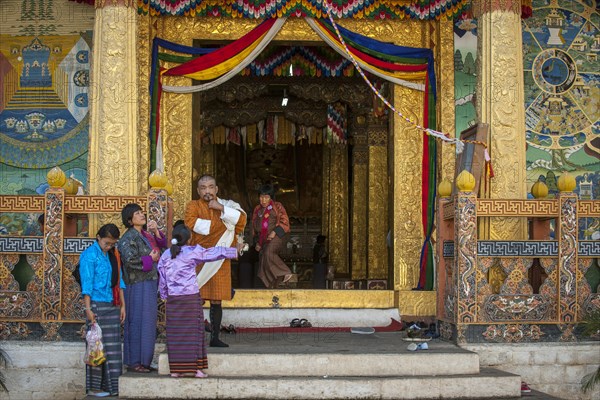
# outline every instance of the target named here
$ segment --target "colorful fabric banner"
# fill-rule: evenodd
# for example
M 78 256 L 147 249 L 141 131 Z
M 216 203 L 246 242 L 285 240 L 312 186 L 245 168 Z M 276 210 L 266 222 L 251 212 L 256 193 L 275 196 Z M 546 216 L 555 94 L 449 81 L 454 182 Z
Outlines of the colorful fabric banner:
M 327 139 L 331 138 L 331 142 L 336 143 L 343 143 L 345 144 L 348 138 L 347 125 L 347 113 L 346 106 L 341 103 L 336 103 L 327 105 Z
M 198 0 L 138 0 L 138 12 L 144 14 L 170 16 L 213 17 L 225 17 L 258 19 L 288 17 L 295 17 L 302 18 L 306 17 L 323 18 L 327 15 L 323 5 L 323 0 L 242 0 L 230 1 Z M 404 2 L 384 0 L 329 0 L 332 13 L 336 18 L 371 19 L 381 20 L 386 19 L 400 19 L 437 20 L 443 18 L 454 18 L 459 16 L 470 8 L 471 0 L 425 0 L 413 1 L 408 4 Z

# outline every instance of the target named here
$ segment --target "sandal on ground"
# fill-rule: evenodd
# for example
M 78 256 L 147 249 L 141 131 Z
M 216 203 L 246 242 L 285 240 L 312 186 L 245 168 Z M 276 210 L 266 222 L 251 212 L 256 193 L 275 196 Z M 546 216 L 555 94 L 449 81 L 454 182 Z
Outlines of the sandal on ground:
M 237 334 L 235 326 L 232 324 L 227 325 L 229 326 L 222 326 L 221 328 L 221 332 L 225 332 L 229 334 Z
M 184 376 L 183 374 L 179 373 L 171 373 L 171 377 L 175 378 L 179 378 Z
M 152 372 L 147 368 L 141 365 L 136 365 L 138 366 L 131 367 L 127 370 L 131 372 L 142 373 L 148 373 Z
M 313 326 L 312 325 L 309 321 L 305 319 L 301 319 L 300 322 L 300 327 L 304 328 L 308 328 Z
M 207 378 L 208 376 L 209 375 L 200 370 L 197 370 L 196 374 L 195 375 L 196 378 Z
M 298 318 L 294 318 L 290 323 L 290 327 L 293 328 L 297 328 L 301 327 L 300 319 Z

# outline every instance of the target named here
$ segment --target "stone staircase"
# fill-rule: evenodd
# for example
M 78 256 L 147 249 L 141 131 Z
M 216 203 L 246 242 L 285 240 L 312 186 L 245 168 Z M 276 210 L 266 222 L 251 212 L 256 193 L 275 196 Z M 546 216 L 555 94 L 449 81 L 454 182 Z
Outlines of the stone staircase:
M 125 373 L 120 379 L 120 398 L 139 399 L 333 399 L 498 399 L 517 398 L 521 397 L 519 376 L 492 369 L 480 369 L 478 355 L 446 342 L 436 340 L 430 341 L 428 350 L 409 351 L 400 331 L 360 335 L 345 332 L 323 332 L 303 333 L 289 331 L 230 335 L 224 337 L 231 347 L 226 349 L 209 349 L 209 378 L 171 378 L 168 374 L 168 361 L 166 353 L 159 355 L 159 372 L 150 374 Z

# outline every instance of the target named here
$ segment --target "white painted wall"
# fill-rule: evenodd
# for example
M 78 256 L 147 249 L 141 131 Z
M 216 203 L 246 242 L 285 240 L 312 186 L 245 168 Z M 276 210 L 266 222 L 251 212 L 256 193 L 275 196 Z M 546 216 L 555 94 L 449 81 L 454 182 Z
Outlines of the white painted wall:
M 468 350 L 474 351 L 479 354 L 481 367 L 492 367 L 519 375 L 531 388 L 563 399 L 577 400 L 587 400 L 600 399 L 600 389 L 598 385 L 595 391 L 584 395 L 581 391 L 581 379 L 587 374 L 595 371 L 600 364 L 600 342 L 587 342 L 583 343 L 547 343 L 525 344 L 472 344 L 460 346 Z

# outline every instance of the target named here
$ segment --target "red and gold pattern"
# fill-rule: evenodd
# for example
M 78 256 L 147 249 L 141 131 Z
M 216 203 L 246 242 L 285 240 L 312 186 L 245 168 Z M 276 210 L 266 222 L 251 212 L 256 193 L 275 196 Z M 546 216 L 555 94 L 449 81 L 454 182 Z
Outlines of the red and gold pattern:
M 600 217 L 600 201 L 596 200 L 582 200 L 578 201 L 577 205 L 579 217 Z
M 136 203 L 145 209 L 147 200 L 146 196 L 73 196 L 67 195 L 64 199 L 64 209 L 66 213 L 119 213 L 126 204 L 131 203 Z M 23 212 L 40 213 L 44 212 L 45 202 L 45 197 L 42 195 L 2 195 L 0 198 L 0 212 Z
M 500 199 L 502 200 L 495 199 L 491 200 L 487 199 L 479 199 L 477 202 L 477 212 L 478 216 L 507 216 L 514 217 L 518 216 L 529 217 L 542 217 L 558 215 L 558 204 L 556 200 L 516 200 L 512 199 L 508 200 Z

